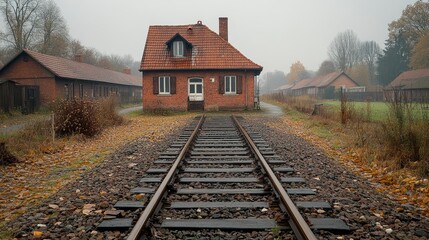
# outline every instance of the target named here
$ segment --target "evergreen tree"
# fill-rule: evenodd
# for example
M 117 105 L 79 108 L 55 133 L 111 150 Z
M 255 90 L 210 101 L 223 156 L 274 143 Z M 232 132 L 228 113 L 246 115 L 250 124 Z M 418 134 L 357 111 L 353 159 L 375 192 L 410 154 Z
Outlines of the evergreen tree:
M 386 47 L 382 54 L 379 58 L 378 63 L 378 74 L 379 84 L 383 85 L 387 85 L 402 72 L 409 70 L 410 52 L 410 45 L 407 41 L 402 34 L 398 34 L 398 36 L 392 39 L 386 40 Z

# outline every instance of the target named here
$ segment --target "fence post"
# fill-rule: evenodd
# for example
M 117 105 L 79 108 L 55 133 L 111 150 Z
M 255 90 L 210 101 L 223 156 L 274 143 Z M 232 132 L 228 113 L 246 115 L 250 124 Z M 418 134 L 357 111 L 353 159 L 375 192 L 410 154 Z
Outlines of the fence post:
M 51 115 L 51 124 L 52 140 L 54 144 L 55 141 L 55 125 L 54 112 L 52 112 Z

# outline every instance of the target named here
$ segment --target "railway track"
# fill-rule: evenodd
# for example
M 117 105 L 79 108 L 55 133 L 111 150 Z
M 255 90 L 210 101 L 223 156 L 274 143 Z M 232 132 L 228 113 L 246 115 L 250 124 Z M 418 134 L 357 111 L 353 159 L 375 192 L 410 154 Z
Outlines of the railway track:
M 306 180 L 295 176 L 294 169 L 289 166 L 287 160 L 280 159 L 258 133 L 247 132 L 236 117 L 198 117 L 190 124 L 173 144 L 154 161 L 154 167 L 147 170 L 141 181 L 142 185 L 131 190 L 136 194 L 150 195 L 150 201 L 119 201 L 114 208 L 127 210 L 134 213 L 143 209 L 138 220 L 130 218 L 120 218 L 104 221 L 98 226 L 99 230 L 131 229 L 127 239 L 156 238 L 164 239 L 179 238 L 261 238 L 280 235 L 279 232 L 297 239 L 316 239 L 314 231 L 326 230 L 331 231 L 349 231 L 348 227 L 342 220 L 333 218 L 310 218 L 312 212 L 307 209 L 329 211 L 331 206 L 326 202 L 301 202 L 293 200 L 293 196 L 312 195 L 317 193 L 312 189 L 302 187 Z M 305 211 L 308 215 L 302 216 Z M 289 186 L 302 186 L 293 188 Z

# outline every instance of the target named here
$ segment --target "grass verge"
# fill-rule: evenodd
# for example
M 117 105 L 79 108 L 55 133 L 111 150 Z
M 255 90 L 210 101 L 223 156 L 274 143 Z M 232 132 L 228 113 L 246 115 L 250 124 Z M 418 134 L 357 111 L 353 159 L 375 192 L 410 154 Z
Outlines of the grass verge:
M 345 125 L 340 123 L 339 120 L 334 120 L 321 116 L 311 116 L 308 114 L 300 112 L 292 108 L 287 104 L 270 100 L 270 102 L 282 107 L 287 114 L 281 118 L 282 123 L 280 127 L 282 131 L 288 131 L 309 141 L 325 151 L 331 157 L 338 160 L 350 170 L 356 174 L 361 175 L 373 182 L 378 183 L 377 190 L 391 196 L 399 202 L 403 204 L 411 204 L 418 207 L 421 213 L 429 217 L 429 181 L 427 178 L 427 166 L 423 165 L 427 155 L 420 155 L 423 160 L 417 161 L 406 160 L 405 164 L 397 159 L 407 159 L 407 152 L 401 151 L 396 151 L 399 155 L 389 155 L 385 153 L 392 153 L 392 146 L 385 142 L 383 135 L 389 132 L 397 132 L 394 127 L 390 126 L 390 130 L 380 128 L 380 123 L 357 121 L 352 121 Z M 426 148 L 420 148 L 418 154 L 425 154 Z M 397 148 L 405 147 L 402 145 L 396 145 Z M 409 133 L 405 130 L 406 133 L 404 139 Z M 280 128 L 273 125 L 272 128 Z M 423 139 L 418 141 L 428 141 Z

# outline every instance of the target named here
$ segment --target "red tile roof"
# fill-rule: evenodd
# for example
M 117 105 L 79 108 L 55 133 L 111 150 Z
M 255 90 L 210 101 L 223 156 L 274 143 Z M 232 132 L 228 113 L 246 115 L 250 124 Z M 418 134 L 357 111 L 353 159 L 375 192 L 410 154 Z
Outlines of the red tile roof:
M 25 49 L 23 51 L 50 71 L 55 75 L 59 77 L 64 78 L 84 80 L 88 80 L 111 83 L 115 84 L 137 86 L 142 86 L 142 81 L 141 77 L 131 75 L 94 66 L 89 64 L 78 62 L 54 56 L 43 54 L 33 51 Z
M 413 70 L 404 72 L 397 76 L 388 86 L 389 87 L 397 88 L 399 87 L 403 89 L 408 89 L 425 88 L 429 88 L 429 69 L 420 69 L 418 70 Z
M 308 88 L 312 87 L 323 88 L 328 86 L 339 77 L 342 75 L 344 75 L 350 79 L 358 85 L 354 80 L 349 77 L 346 73 L 342 72 L 331 72 L 331 73 L 321 76 L 317 76 L 312 78 L 308 78 L 300 81 L 296 83 L 294 87 L 292 89 L 296 90 L 297 89 Z
M 310 84 L 312 80 L 312 78 L 306 78 L 308 79 L 304 79 L 297 82 L 295 84 L 291 89 L 294 90 L 303 89 L 301 88 L 306 88 L 308 84 Z
M 203 24 L 194 24 L 192 25 L 164 26 L 150 26 L 141 63 L 141 71 L 152 70 L 179 70 L 190 69 L 194 70 L 205 69 L 246 69 L 256 71 L 258 75 L 262 70 L 262 66 L 258 65 L 247 58 L 233 46 Z M 171 57 L 166 44 L 175 34 L 179 34 L 185 39 L 193 45 L 192 54 L 182 58 L 177 58 Z

